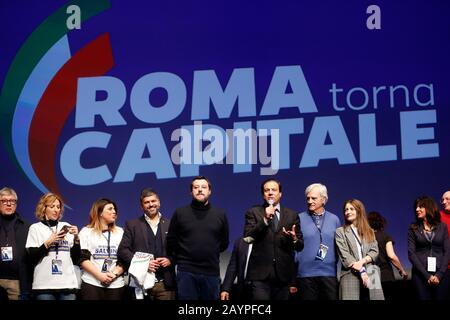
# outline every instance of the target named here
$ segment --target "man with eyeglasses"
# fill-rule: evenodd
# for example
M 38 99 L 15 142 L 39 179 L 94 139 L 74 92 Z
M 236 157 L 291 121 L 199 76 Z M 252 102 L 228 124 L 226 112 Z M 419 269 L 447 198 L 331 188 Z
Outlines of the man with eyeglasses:
M 18 198 L 16 193 L 12 188 L 5 187 L 0 190 L 0 247 L 1 251 L 0 258 L 0 290 L 6 291 L 9 300 L 27 299 L 31 291 L 32 276 L 31 269 L 27 266 L 25 245 L 30 224 L 18 215 L 16 211 Z

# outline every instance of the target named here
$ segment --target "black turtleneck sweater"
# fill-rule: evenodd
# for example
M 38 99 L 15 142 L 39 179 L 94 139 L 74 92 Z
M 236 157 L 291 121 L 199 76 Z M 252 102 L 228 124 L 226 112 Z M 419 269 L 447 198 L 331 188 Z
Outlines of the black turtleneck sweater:
M 220 252 L 224 251 L 228 247 L 229 241 L 229 230 L 227 218 L 224 209 L 214 208 L 208 203 L 207 206 L 200 202 L 192 201 L 190 205 L 177 209 L 172 216 L 167 236 L 167 251 L 169 256 L 173 256 L 177 265 L 178 270 L 188 272 L 213 276 L 220 276 L 220 271 L 219 260 Z

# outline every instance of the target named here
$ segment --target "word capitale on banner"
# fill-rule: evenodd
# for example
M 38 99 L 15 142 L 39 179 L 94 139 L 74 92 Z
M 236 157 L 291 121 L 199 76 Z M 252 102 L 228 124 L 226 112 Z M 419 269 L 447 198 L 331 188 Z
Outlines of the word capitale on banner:
M 358 164 L 355 148 L 351 143 L 347 131 L 357 126 L 359 134 L 359 162 L 364 163 L 435 157 L 439 156 L 439 143 L 429 141 L 435 138 L 433 125 L 437 123 L 436 111 L 429 108 L 434 101 L 434 92 L 430 91 L 433 102 L 418 104 L 428 110 L 408 110 L 399 113 L 398 135 L 401 155 L 397 154 L 397 144 L 381 145 L 377 137 L 376 113 L 358 114 L 357 125 L 345 126 L 342 110 L 334 107 L 338 90 L 333 82 L 332 91 L 333 107 L 340 115 L 307 117 L 319 112 L 301 67 L 297 66 L 276 66 L 260 110 L 257 115 L 255 77 L 253 68 L 234 69 L 224 90 L 214 70 L 194 71 L 190 116 L 195 125 L 184 125 L 172 131 L 170 142 L 164 137 L 161 125 L 173 121 L 185 110 L 187 99 L 186 83 L 177 75 L 166 71 L 146 74 L 137 80 L 130 91 L 129 104 L 133 117 L 152 127 L 133 129 L 114 176 L 106 163 L 96 167 L 83 167 L 81 160 L 82 155 L 92 149 L 107 149 L 113 139 L 113 134 L 96 130 L 95 118 L 99 116 L 107 127 L 127 126 L 122 108 L 126 105 L 127 93 L 125 85 L 120 79 L 110 76 L 78 78 L 75 130 L 84 130 L 69 138 L 64 144 L 61 152 L 60 163 L 62 174 L 70 182 L 77 185 L 93 185 L 113 179 L 113 183 L 133 181 L 137 173 L 154 173 L 158 179 L 178 178 L 174 166 L 180 166 L 180 177 L 198 176 L 201 166 L 216 164 L 232 164 L 234 173 L 251 172 L 253 164 L 269 165 L 260 169 L 261 174 L 272 174 L 292 167 L 291 146 L 299 147 L 291 138 L 305 133 L 305 127 L 310 129 L 301 159 L 294 167 L 301 168 L 317 167 L 321 159 L 336 159 L 339 165 Z M 251 121 L 235 121 L 232 128 L 224 128 L 216 124 L 203 124 L 202 120 L 212 120 L 211 108 L 214 108 L 218 121 L 229 119 L 236 108 L 238 117 Z M 153 105 L 149 97 L 154 89 L 166 90 L 167 98 L 163 105 Z M 301 114 L 306 114 L 303 118 L 275 119 L 284 108 L 295 108 Z M 345 100 L 352 111 L 358 111 L 351 102 L 352 89 Z M 99 92 L 106 93 L 106 97 L 100 101 L 97 97 Z M 174 141 L 178 142 L 169 153 L 168 145 Z M 420 102 L 415 88 L 413 101 Z M 395 94 L 395 88 L 390 90 L 390 98 Z M 404 107 L 409 109 L 409 101 Z M 150 157 L 144 155 L 148 150 Z M 365 110 L 368 99 L 363 105 Z

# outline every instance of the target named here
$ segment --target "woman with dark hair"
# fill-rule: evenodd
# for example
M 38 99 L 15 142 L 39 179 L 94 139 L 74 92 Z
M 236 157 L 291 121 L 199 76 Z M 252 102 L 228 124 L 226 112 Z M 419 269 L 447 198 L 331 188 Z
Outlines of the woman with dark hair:
M 376 264 L 380 267 L 382 287 L 386 300 L 394 300 L 395 298 L 394 292 L 395 280 L 394 271 L 393 273 L 392 264 L 398 270 L 401 277 L 405 280 L 409 277 L 408 276 L 394 250 L 394 242 L 390 235 L 389 235 L 384 232 L 386 225 L 386 220 L 379 212 L 373 211 L 367 214 L 369 224 L 374 231 L 379 250 L 379 255 Z
M 109 199 L 101 198 L 94 202 L 90 211 L 90 215 L 89 224 L 81 230 L 80 234 L 81 252 L 80 265 L 82 268 L 82 281 L 80 293 L 81 299 L 86 300 L 120 300 L 124 292 L 124 286 L 125 284 L 123 276 L 124 270 L 121 263 L 117 261 L 117 251 L 123 235 L 123 228 L 116 226 L 117 212 L 117 207 L 115 203 Z
M 362 202 L 356 199 L 351 199 L 344 202 L 344 225 L 336 229 L 335 238 L 336 247 L 342 264 L 339 283 L 339 295 L 341 300 L 384 300 L 384 297 L 381 285 L 379 269 L 374 263 L 378 255 L 378 247 L 374 232 L 369 225 L 367 220 L 365 208 Z
M 446 225 L 440 222 L 440 216 L 438 207 L 435 201 L 429 196 L 419 196 L 414 203 L 414 208 L 416 217 L 416 221 L 410 225 L 408 232 L 408 257 L 412 264 L 412 282 L 417 294 L 419 300 L 442 300 L 446 299 L 448 288 L 445 288 L 441 283 L 444 277 L 448 277 L 447 265 L 450 255 L 450 243 Z

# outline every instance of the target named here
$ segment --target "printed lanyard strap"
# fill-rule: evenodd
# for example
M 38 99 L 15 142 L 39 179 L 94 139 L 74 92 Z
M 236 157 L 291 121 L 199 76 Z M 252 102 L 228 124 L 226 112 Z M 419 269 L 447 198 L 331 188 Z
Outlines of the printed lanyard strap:
M 358 243 L 360 247 L 361 253 L 361 259 L 364 256 L 363 251 L 363 246 L 358 236 L 355 232 L 351 226 L 350 227 L 350 228 L 355 237 L 355 238 Z
M 55 257 L 56 261 L 58 258 L 59 244 L 58 240 L 54 246 L 55 246 Z M 47 225 L 52 233 L 53 233 L 53 230 L 48 221 L 49 220 L 45 220 Z M 60 222 L 57 222 L 56 225 L 56 232 L 58 232 L 58 223 Z
M 313 221 L 314 225 L 315 225 L 319 232 L 320 238 L 320 242 L 322 245 L 322 228 L 320 224 L 320 215 L 316 215 L 312 214 L 310 216 Z M 324 225 L 325 217 L 325 213 L 324 211 L 322 222 L 322 226 Z
M 426 239 L 430 244 L 430 256 L 433 256 L 432 247 L 432 242 L 434 238 L 435 234 L 435 231 L 433 230 L 429 231 L 431 232 L 424 231 L 424 235 Z
M 102 234 L 105 238 L 107 241 L 107 248 L 108 258 L 110 258 L 110 244 L 111 232 L 112 231 L 108 230 L 108 237 L 105 236 L 103 232 Z

